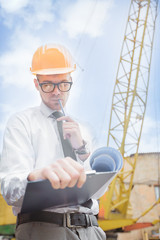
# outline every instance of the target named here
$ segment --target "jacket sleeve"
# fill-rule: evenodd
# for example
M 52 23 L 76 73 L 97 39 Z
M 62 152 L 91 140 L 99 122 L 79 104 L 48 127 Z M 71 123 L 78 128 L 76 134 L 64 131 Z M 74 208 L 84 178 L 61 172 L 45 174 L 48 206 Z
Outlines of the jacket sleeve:
M 21 207 L 22 202 L 25 191 L 27 180 L 28 175 L 33 168 L 35 159 L 29 131 L 24 123 L 21 118 L 17 116 L 13 116 L 9 121 L 5 130 L 3 146 L 2 155 L 0 163 L 0 172 L 1 188 L 1 192 L 4 198 L 8 204 L 17 207 Z

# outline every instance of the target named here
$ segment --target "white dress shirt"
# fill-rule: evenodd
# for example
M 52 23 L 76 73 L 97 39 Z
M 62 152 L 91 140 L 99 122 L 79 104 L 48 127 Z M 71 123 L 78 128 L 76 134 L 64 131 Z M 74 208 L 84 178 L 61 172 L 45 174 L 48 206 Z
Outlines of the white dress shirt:
M 49 108 L 42 102 L 41 106 L 28 109 L 12 116 L 9 120 L 5 131 L 3 148 L 1 161 L 0 166 L 1 192 L 3 196 L 8 204 L 13 206 L 13 212 L 16 216 L 20 211 L 27 182 L 27 178 L 30 172 L 34 169 L 39 169 L 51 164 L 58 159 L 64 157 L 60 139 L 59 136 L 56 121 L 49 116 L 54 112 Z M 98 214 L 98 204 L 96 200 L 93 200 L 93 204 L 91 209 L 86 208 L 81 206 L 75 206 L 63 208 L 49 208 L 49 211 L 59 212 L 76 211 L 87 213 L 87 212 L 91 212 L 94 214 Z M 84 166 L 85 170 L 90 170 L 89 159 L 88 159 L 83 163 L 79 160 Z M 87 132 L 85 128 L 80 127 L 82 131 L 82 135 L 85 140 L 88 141 Z M 93 197 L 96 199 L 100 197 L 104 192 L 104 190 L 98 192 L 97 196 Z

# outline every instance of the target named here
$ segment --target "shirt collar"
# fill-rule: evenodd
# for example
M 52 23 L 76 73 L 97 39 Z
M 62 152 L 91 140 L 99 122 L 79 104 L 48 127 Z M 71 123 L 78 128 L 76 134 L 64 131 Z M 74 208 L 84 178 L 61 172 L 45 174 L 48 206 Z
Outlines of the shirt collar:
M 41 112 L 47 117 L 51 117 L 52 113 L 56 112 L 58 110 L 54 110 L 50 108 L 42 101 L 40 107 Z
M 53 110 L 50 108 L 42 101 L 40 107 L 41 112 L 47 117 L 50 117 L 53 112 L 55 112 L 55 110 Z

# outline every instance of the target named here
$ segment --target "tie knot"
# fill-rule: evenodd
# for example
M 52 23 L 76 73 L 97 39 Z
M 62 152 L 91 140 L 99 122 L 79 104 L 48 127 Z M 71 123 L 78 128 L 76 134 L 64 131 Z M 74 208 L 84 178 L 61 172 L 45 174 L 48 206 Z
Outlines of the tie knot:
M 53 118 L 56 118 L 57 119 L 63 116 L 63 114 L 61 112 L 57 111 L 51 114 L 55 117 Z

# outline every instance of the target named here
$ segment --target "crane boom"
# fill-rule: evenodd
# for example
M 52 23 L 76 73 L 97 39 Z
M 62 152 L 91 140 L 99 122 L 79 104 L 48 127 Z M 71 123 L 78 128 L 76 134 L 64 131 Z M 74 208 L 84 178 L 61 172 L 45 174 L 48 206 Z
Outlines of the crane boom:
M 129 199 L 132 188 L 134 175 L 138 153 L 139 146 L 142 130 L 147 100 L 152 52 L 158 4 L 158 0 L 132 0 L 130 6 L 128 18 L 120 58 L 113 95 L 108 136 L 108 145 L 120 150 L 124 159 L 124 165 L 122 170 L 113 181 L 108 191 L 100 200 L 100 204 L 99 225 L 105 230 L 122 227 L 122 226 L 131 224 L 131 219 L 127 220 L 130 207 Z M 127 157 L 132 153 L 134 153 L 134 157 L 132 161 Z M 125 185 L 125 179 L 129 180 L 129 185 Z

